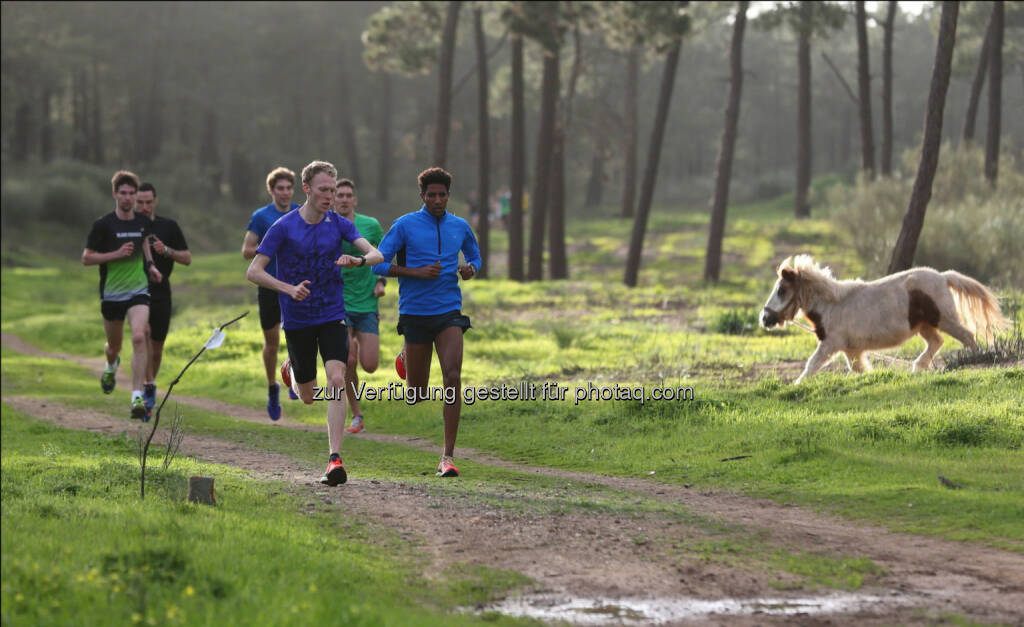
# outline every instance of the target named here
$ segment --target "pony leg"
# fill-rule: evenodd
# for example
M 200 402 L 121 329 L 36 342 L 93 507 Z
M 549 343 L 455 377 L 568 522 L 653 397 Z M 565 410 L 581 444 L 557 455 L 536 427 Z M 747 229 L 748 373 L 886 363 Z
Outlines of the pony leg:
M 858 373 L 869 372 L 873 370 L 865 352 L 861 351 L 848 351 L 846 353 L 847 357 L 851 364 L 851 370 Z
M 971 332 L 964 327 L 955 319 L 943 316 L 939 322 L 938 328 L 950 335 L 962 343 L 967 348 L 971 350 L 978 350 L 978 346 Z
M 805 368 L 801 375 L 793 383 L 798 384 L 804 379 L 816 373 L 821 367 L 827 363 L 834 353 L 832 349 L 826 349 L 824 343 L 819 343 L 818 347 L 806 363 Z
M 926 370 L 930 368 L 933 357 L 940 349 L 944 341 L 936 328 L 922 323 L 918 331 L 921 336 L 927 343 L 926 348 L 913 363 L 912 371 Z

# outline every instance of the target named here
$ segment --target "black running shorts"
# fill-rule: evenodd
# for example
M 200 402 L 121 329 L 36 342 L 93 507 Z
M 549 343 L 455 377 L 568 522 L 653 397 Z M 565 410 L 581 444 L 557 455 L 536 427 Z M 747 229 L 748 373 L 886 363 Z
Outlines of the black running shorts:
M 406 342 L 412 344 L 432 344 L 440 332 L 449 327 L 455 326 L 461 328 L 464 334 L 471 326 L 470 319 L 458 310 L 436 315 L 422 315 L 400 314 L 397 326 L 397 332 L 405 337 Z
M 258 305 L 261 328 L 264 330 L 270 329 L 277 325 L 281 324 L 281 312 L 278 292 L 262 287 L 258 287 Z
M 315 381 L 317 373 L 316 356 L 318 349 L 323 363 L 333 359 L 347 364 L 349 351 L 347 326 L 344 319 L 285 331 L 286 342 L 295 382 L 300 384 Z

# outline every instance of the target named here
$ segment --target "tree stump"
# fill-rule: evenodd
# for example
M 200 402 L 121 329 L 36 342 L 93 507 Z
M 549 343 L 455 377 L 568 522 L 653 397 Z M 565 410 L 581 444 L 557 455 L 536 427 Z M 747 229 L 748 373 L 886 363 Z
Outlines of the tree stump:
M 189 480 L 188 501 L 211 505 L 215 505 L 214 492 L 214 477 L 191 476 Z

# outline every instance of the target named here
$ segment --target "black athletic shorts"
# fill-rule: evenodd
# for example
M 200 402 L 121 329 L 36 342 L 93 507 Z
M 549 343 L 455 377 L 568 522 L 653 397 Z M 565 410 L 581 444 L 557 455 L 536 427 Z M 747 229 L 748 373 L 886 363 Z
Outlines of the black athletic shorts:
M 270 329 L 277 325 L 281 324 L 281 312 L 278 292 L 262 287 L 258 287 L 258 304 L 261 328 L 264 330 Z
M 139 305 L 150 305 L 150 298 L 148 294 L 139 294 L 126 301 L 101 301 L 101 312 L 104 319 L 110 321 L 124 321 L 127 311 L 132 307 Z
M 317 373 L 316 356 L 318 348 L 323 363 L 333 359 L 347 364 L 349 354 L 348 331 L 344 319 L 286 331 L 285 332 L 287 348 L 296 383 L 300 384 L 315 381 Z
M 471 327 L 470 318 L 462 314 L 459 310 L 435 315 L 422 315 L 400 314 L 397 326 L 397 332 L 405 337 L 405 342 L 413 344 L 432 344 L 440 332 L 449 327 L 455 326 L 461 328 L 464 334 Z
M 170 320 L 171 316 L 172 304 L 170 298 L 152 299 L 151 297 L 149 320 L 152 341 L 164 342 L 168 334 Z

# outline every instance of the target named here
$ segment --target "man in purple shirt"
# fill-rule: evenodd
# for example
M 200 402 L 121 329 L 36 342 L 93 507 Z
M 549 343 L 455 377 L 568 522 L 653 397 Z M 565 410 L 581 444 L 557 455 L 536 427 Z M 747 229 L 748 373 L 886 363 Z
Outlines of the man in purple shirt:
M 315 160 L 304 168 L 301 175 L 302 185 L 308 199 L 299 209 L 286 214 L 271 226 L 259 245 L 247 272 L 248 281 L 278 293 L 289 358 L 282 367 L 282 378 L 306 404 L 313 403 L 316 380 L 316 354 L 318 349 L 327 375 L 327 388 L 321 388 L 323 400 L 328 401 L 327 419 L 330 454 L 326 471 L 320 482 L 331 486 L 345 483 L 347 476 L 340 455 L 346 417 L 345 370 L 348 357 L 348 339 L 342 277 L 337 267 L 350 268 L 376 264 L 384 260 L 380 252 L 358 233 L 353 223 L 331 209 L 336 189 L 337 169 L 329 163 Z M 343 255 L 342 243 L 351 243 L 366 256 Z M 278 274 L 271 276 L 265 269 L 272 259 L 276 260 Z

